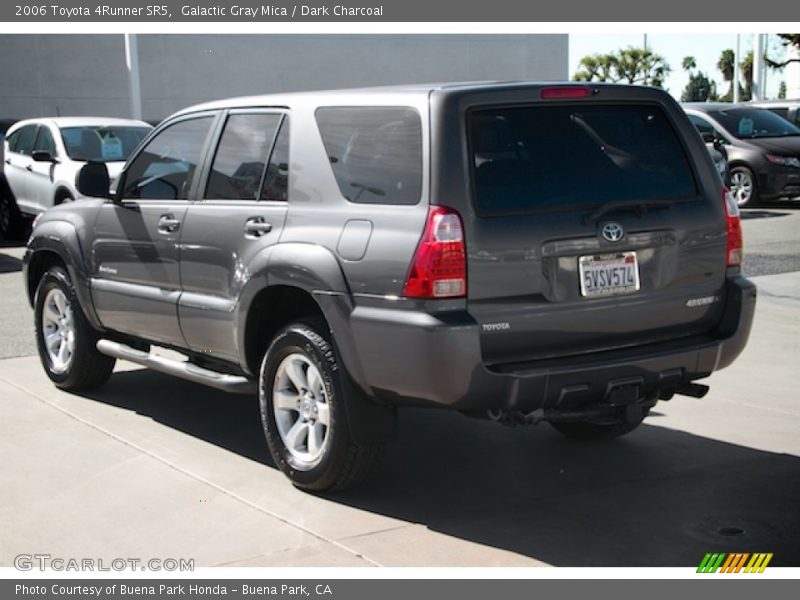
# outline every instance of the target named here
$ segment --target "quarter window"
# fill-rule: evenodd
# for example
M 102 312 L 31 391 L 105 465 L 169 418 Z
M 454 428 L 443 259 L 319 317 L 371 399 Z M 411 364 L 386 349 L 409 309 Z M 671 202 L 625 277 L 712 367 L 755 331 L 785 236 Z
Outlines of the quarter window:
M 123 198 L 168 200 L 187 199 L 192 185 L 213 118 L 209 116 L 181 121 L 169 126 L 156 135 L 134 159 L 129 167 L 125 176 Z
M 269 201 L 288 201 L 289 128 L 289 120 L 287 115 L 283 121 L 267 169 L 264 179 L 264 183 L 262 188 L 261 199 Z
M 218 146 L 206 188 L 205 197 L 209 199 L 244 200 L 257 200 L 259 187 L 263 175 L 268 154 L 274 140 L 281 118 L 281 114 L 233 114 L 228 117 L 225 128 Z
M 361 107 L 357 108 L 321 108 L 316 111 L 316 119 L 330 164 L 342 195 L 352 203 L 415 204 L 420 200 L 422 175 L 422 144 L 421 123 L 418 113 L 411 108 L 383 107 Z

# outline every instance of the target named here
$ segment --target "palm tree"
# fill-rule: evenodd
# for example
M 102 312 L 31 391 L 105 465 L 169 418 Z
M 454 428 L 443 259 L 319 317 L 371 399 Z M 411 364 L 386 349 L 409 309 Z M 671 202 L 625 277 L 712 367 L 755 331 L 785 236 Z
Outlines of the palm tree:
M 690 55 L 683 58 L 682 63 L 682 69 L 688 72 L 691 72 L 692 69 L 696 68 L 696 62 L 695 57 Z
M 733 84 L 735 55 L 732 49 L 725 49 L 722 53 L 716 65 L 718 70 L 722 73 L 724 81 L 730 82 L 730 86 L 728 94 L 725 99 L 728 101 L 732 101 L 733 97 Z
M 752 49 L 745 57 L 740 64 L 741 74 L 745 84 L 743 100 L 749 100 L 752 94 L 753 72 L 753 59 L 754 57 Z

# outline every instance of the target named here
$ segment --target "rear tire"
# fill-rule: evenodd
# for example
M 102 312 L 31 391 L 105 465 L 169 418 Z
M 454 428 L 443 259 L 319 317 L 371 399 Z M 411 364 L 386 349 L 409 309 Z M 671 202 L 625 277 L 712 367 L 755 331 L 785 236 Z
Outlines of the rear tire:
M 114 358 L 99 353 L 96 348 L 98 336 L 83 314 L 73 285 L 67 272 L 62 267 L 52 266 L 40 280 L 35 297 L 35 322 L 37 346 L 41 362 L 49 378 L 61 389 L 69 391 L 82 391 L 98 387 L 108 380 L 116 362 Z
M 334 348 L 325 335 L 327 328 L 320 319 L 289 324 L 275 336 L 262 361 L 259 383 L 259 399 L 263 429 L 272 458 L 281 471 L 299 488 L 312 491 L 339 491 L 356 486 L 370 475 L 379 462 L 383 448 L 381 444 L 367 445 L 355 442 L 346 412 L 350 394 L 356 393 L 339 364 Z
M 574 422 L 550 422 L 551 426 L 564 435 L 572 439 L 583 441 L 606 441 L 618 438 L 634 430 L 639 427 L 650 410 L 644 410 L 640 418 L 633 422 L 623 421 L 612 423 Z

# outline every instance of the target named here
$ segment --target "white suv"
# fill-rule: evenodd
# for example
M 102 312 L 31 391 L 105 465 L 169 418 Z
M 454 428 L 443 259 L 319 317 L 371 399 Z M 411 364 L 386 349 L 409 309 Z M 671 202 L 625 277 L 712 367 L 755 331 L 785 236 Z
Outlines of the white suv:
M 16 205 L 22 214 L 37 215 L 52 206 L 77 199 L 81 197 L 75 186 L 75 178 L 81 167 L 89 161 L 99 161 L 105 163 L 112 178 L 119 172 L 130 154 L 153 128 L 144 121 L 98 117 L 56 117 L 24 120 L 16 123 L 8 129 L 4 142 L 4 174 Z

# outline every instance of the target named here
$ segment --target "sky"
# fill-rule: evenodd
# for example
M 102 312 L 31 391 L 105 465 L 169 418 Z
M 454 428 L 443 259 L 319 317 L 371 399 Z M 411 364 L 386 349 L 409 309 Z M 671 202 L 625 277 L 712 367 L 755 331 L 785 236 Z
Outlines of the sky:
M 654 52 L 664 57 L 673 71 L 666 79 L 665 88 L 678 100 L 688 81 L 688 74 L 681 67 L 682 59 L 688 55 L 695 56 L 698 69 L 716 81 L 718 93 L 723 94 L 729 89 L 729 83 L 724 82 L 721 74 L 715 67 L 723 49 L 736 49 L 736 34 L 676 34 L 656 33 L 647 35 L 647 46 Z M 578 69 L 578 64 L 581 58 L 587 55 L 609 53 L 629 46 L 642 47 L 644 42 L 644 32 L 640 34 L 599 35 L 591 34 L 569 34 L 569 73 L 570 79 Z M 767 98 L 777 98 L 779 85 L 782 75 L 767 68 Z M 753 34 L 741 34 L 740 39 L 741 53 L 743 57 L 753 46 Z M 774 51 L 781 52 L 782 48 L 774 35 L 770 35 L 768 45 L 772 51 L 767 55 L 772 56 Z

